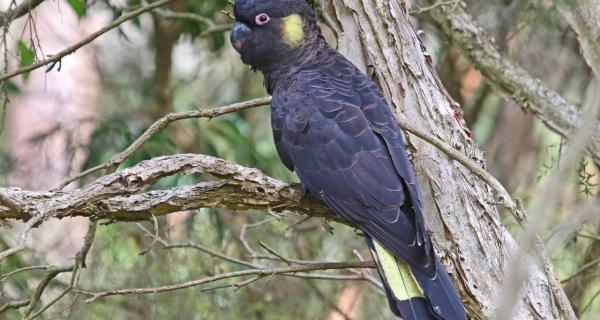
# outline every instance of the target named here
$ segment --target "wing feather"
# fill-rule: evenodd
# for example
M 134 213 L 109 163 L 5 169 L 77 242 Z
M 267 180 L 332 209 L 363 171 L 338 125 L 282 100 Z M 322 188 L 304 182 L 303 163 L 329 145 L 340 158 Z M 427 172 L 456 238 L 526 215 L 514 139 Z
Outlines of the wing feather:
M 296 172 L 305 188 L 314 195 L 320 198 L 338 214 L 352 222 L 413 268 L 427 275 L 435 274 L 434 256 L 421 211 L 422 202 L 416 179 L 406 154 L 400 131 L 384 98 L 375 84 L 340 55 L 335 54 L 315 65 L 306 67 L 289 80 L 284 90 L 276 90 L 273 99 L 272 125 L 277 149 L 284 163 Z

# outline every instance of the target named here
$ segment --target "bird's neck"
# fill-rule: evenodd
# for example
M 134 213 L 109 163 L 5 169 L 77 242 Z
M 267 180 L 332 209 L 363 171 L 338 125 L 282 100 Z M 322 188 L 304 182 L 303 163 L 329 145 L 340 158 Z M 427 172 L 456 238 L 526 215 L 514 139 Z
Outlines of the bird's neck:
M 329 49 L 329 47 L 320 34 L 316 39 L 292 51 L 287 55 L 278 63 L 274 67 L 269 69 L 261 70 L 264 75 L 265 86 L 270 95 L 272 93 L 278 84 L 287 79 L 302 69 L 304 66 L 308 65 L 317 60 L 318 53 L 323 50 Z

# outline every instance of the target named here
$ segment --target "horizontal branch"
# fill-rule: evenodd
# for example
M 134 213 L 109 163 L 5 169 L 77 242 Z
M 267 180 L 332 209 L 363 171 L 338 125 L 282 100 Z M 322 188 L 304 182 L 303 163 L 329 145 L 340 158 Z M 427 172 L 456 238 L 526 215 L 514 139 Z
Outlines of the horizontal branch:
M 131 288 L 98 292 L 77 291 L 77 292 L 91 296 L 86 302 L 91 303 L 101 298 L 117 295 L 144 294 L 151 294 L 172 291 L 191 287 L 213 282 L 226 279 L 246 276 L 257 275 L 262 277 L 279 274 L 287 275 L 291 275 L 313 271 L 322 270 L 347 269 L 352 268 L 375 268 L 374 261 L 358 261 L 356 262 L 331 262 L 317 263 L 306 265 L 296 265 L 285 267 L 280 267 L 260 269 L 252 269 L 226 273 L 187 282 L 152 288 Z M 350 276 L 358 280 L 367 280 L 359 275 L 357 276 Z
M 74 216 L 74 215 L 108 219 L 115 221 L 146 220 L 153 215 L 157 216 L 180 211 L 207 207 L 214 208 L 227 208 L 235 210 L 256 209 L 268 209 L 278 212 L 286 210 L 318 216 L 325 216 L 334 220 L 341 221 L 317 200 L 309 196 L 301 198 L 301 186 L 288 184 L 268 177 L 257 170 L 248 168 L 220 159 L 203 155 L 179 155 L 155 158 L 141 163 L 129 169 L 103 177 L 84 187 L 68 193 L 59 191 L 41 192 L 25 191 L 14 188 L 0 188 L 0 219 L 11 219 L 28 220 L 33 216 L 50 214 L 56 217 Z M 240 110 L 270 103 L 270 96 L 216 108 L 168 114 L 154 123 L 133 143 L 106 163 L 87 170 L 66 181 L 60 188 L 80 177 L 102 169 L 115 168 L 140 147 L 154 134 L 172 122 L 184 119 L 205 117 L 210 118 Z M 491 186 L 504 206 L 517 216 L 519 221 L 523 221 L 523 214 L 500 183 L 479 165 L 444 142 L 415 128 L 405 121 L 399 121 L 400 127 L 432 144 L 452 158 L 458 161 Z M 189 174 L 192 173 L 208 173 L 225 180 L 204 182 L 190 186 L 176 187 L 166 190 L 155 190 L 142 193 L 138 193 L 160 178 L 176 174 Z M 249 179 L 253 175 L 255 179 Z
M 7 303 L 0 307 L 0 314 L 1 314 L 10 309 L 18 309 L 24 307 L 28 305 L 30 301 L 29 299 L 25 299 L 21 300 L 13 301 Z
M 468 57 L 481 72 L 487 81 L 500 90 L 502 94 L 518 103 L 524 110 L 533 113 L 550 129 L 566 139 L 570 139 L 575 130 L 583 123 L 580 109 L 574 104 L 568 101 L 558 93 L 544 86 L 540 80 L 532 76 L 525 70 L 500 53 L 490 37 L 479 27 L 471 16 L 461 6 L 440 6 L 428 12 L 440 31 Z M 600 123 L 594 132 L 594 136 L 587 147 L 587 151 L 593 159 L 595 163 L 600 165 Z
M 214 157 L 196 154 L 181 154 L 156 158 L 141 162 L 135 166 L 100 178 L 82 188 L 70 192 L 54 191 L 42 192 L 22 190 L 18 188 L 0 188 L 0 219 L 16 219 L 25 221 L 37 216 L 52 217 L 83 216 L 114 221 L 132 221 L 149 219 L 152 215 L 159 216 L 174 212 L 208 207 L 213 208 L 227 208 L 235 210 L 266 209 L 277 212 L 290 211 L 342 221 L 319 201 L 309 195 L 305 195 L 299 185 L 291 185 L 267 176 L 258 170 L 245 167 Z M 521 219 L 524 219 L 509 195 L 499 182 L 475 163 L 441 141 L 412 127 L 409 123 L 399 122 L 402 128 L 433 144 L 450 157 L 460 162 L 491 186 L 496 192 L 503 204 Z M 203 173 L 214 175 L 218 180 L 203 182 L 193 185 L 141 192 L 159 179 L 172 175 Z M 148 137 L 169 122 L 185 118 L 183 115 L 173 118 L 170 114 L 164 118 L 160 125 L 154 125 L 131 146 L 132 150 L 143 143 Z M 130 153 L 129 148 L 115 158 L 121 159 Z
M 97 219 L 108 219 L 114 221 L 148 220 L 153 215 L 162 215 L 173 212 L 209 207 L 214 208 L 227 208 L 236 210 L 259 209 L 271 210 L 275 212 L 291 211 L 340 221 L 337 217 L 318 200 L 304 193 L 299 185 L 286 183 L 272 178 L 255 169 L 244 167 L 222 159 L 198 154 L 180 154 L 169 156 L 164 156 L 141 162 L 133 167 L 100 178 L 82 188 L 69 192 L 54 191 L 50 192 L 25 191 L 18 188 L 0 188 L 0 219 L 16 219 L 26 221 L 34 217 L 43 216 L 45 220 L 50 217 L 85 216 Z M 161 178 L 176 175 L 197 173 L 210 174 L 219 180 L 203 182 L 194 185 L 142 192 Z

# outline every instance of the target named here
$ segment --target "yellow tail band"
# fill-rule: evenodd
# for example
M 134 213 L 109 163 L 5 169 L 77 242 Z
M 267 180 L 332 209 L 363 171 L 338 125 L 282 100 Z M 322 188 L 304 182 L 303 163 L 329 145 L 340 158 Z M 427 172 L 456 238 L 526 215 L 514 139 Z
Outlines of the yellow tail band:
M 387 283 L 395 297 L 399 300 L 407 300 L 416 297 L 425 297 L 422 290 L 416 281 L 408 265 L 405 263 L 397 259 L 388 251 L 376 241 L 372 241 L 374 242 L 375 253 L 379 262 L 379 267 L 381 272 L 385 278 Z

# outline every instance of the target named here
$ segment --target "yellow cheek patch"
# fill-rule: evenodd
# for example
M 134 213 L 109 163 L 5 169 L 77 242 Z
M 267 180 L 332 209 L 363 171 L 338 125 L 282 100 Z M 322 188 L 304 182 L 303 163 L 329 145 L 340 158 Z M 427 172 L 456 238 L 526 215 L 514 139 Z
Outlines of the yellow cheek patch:
M 303 28 L 304 24 L 303 20 L 301 16 L 297 14 L 293 14 L 283 18 L 283 39 L 285 43 L 291 47 L 295 47 L 299 45 L 302 41 L 304 37 L 304 32 Z

